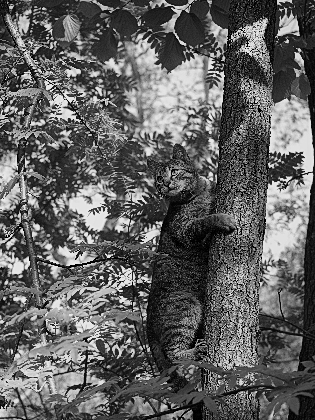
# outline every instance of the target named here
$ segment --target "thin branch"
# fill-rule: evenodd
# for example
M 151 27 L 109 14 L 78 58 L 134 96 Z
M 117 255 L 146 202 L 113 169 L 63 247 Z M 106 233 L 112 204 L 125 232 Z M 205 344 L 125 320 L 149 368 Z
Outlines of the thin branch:
M 282 310 L 281 295 L 282 289 L 280 289 L 279 288 L 278 293 L 279 309 L 283 320 L 284 322 L 286 321 L 285 318 L 284 314 Z
M 40 291 L 40 284 L 34 244 L 30 222 L 28 216 L 29 209 L 26 179 L 25 174 L 26 162 L 25 155 L 26 151 L 27 139 L 24 138 L 19 141 L 17 157 L 18 172 L 20 176 L 19 182 L 21 198 L 21 206 L 20 211 L 21 217 L 21 221 L 28 251 L 31 271 L 32 283 L 37 292 L 35 296 L 36 300 L 37 306 L 41 308 L 42 302 Z M 45 84 L 41 76 L 38 68 L 35 62 L 32 58 L 19 32 L 12 19 L 7 1 L 0 0 L 0 12 L 6 27 L 12 39 L 20 53 L 39 89 L 45 89 Z M 36 106 L 41 96 L 41 91 L 33 97 L 31 105 L 26 113 L 23 125 L 25 129 L 29 129 Z M 48 380 L 49 389 L 51 394 L 57 394 L 54 378 L 50 376 Z M 41 343 L 45 346 L 47 343 L 46 335 L 42 328 L 40 335 L 41 337 Z M 46 366 L 50 367 L 50 361 L 46 361 Z M 14 366 L 13 362 L 8 370 Z
M 25 405 L 23 401 L 19 392 L 18 388 L 15 389 L 15 390 L 17 394 L 19 401 L 21 405 L 26 419 L 28 419 L 28 417 Z
M 263 331 L 267 331 L 267 330 L 280 333 L 283 334 L 294 336 L 299 336 L 303 337 L 312 338 L 314 340 L 315 340 L 315 336 L 303 333 L 297 333 L 281 330 L 273 328 L 263 327 L 261 327 L 260 330 Z
M 268 317 L 269 318 L 280 321 L 284 322 L 305 333 L 306 334 L 308 334 L 308 331 L 307 331 L 301 327 L 297 326 L 299 325 L 294 324 L 287 320 L 276 317 L 271 315 L 265 314 L 260 314 L 260 316 Z
M 39 257 L 36 257 L 37 261 L 38 261 L 55 266 L 57 266 L 63 268 L 68 269 L 86 266 L 88 265 L 95 264 L 95 265 L 98 263 L 110 261 L 115 260 L 121 260 L 126 262 L 128 260 L 124 257 L 113 256 L 107 258 L 97 259 L 91 260 L 93 261 L 83 263 L 70 265 L 68 266 L 50 261 Z
M 85 352 L 84 368 L 84 372 L 83 381 L 79 391 L 79 395 L 85 388 L 87 383 L 87 379 L 88 361 L 88 348 Z

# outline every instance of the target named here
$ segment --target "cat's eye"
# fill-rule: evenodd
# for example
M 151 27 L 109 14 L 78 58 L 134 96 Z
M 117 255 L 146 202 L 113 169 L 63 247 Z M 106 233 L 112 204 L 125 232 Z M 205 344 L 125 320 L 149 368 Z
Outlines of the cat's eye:
M 156 177 L 156 182 L 161 183 L 163 182 L 163 176 L 159 175 L 157 176 Z

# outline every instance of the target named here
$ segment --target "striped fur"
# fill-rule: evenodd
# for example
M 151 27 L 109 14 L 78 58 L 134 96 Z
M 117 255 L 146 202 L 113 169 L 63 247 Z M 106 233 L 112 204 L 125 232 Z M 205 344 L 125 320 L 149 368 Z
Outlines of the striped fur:
M 162 371 L 172 366 L 175 361 L 185 358 L 196 359 L 198 353 L 195 346 L 197 339 L 202 339 L 202 318 L 208 267 L 209 241 L 214 233 L 220 231 L 228 234 L 233 232 L 236 226 L 232 217 L 225 214 L 214 214 L 215 196 L 215 183 L 199 176 L 184 148 L 175 144 L 172 159 L 164 164 L 148 159 L 148 168 L 154 174 L 156 187 L 159 193 L 169 201 L 169 207 L 162 226 L 158 251 L 164 254 L 168 254 L 168 258 L 163 257 L 156 261 L 153 268 L 153 275 L 147 310 L 147 334 L 150 347 L 158 369 Z M 188 382 L 178 374 L 173 374 L 174 391 L 184 386 Z M 194 419 L 199 418 L 194 412 Z

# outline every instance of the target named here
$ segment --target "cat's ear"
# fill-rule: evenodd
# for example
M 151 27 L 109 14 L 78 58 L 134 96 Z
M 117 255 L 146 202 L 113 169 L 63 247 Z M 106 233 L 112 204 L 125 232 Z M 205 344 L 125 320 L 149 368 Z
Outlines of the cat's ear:
M 150 171 L 154 176 L 160 166 L 160 164 L 156 161 L 150 158 L 148 158 L 147 161 L 147 166 L 149 171 Z
M 175 144 L 173 148 L 173 159 L 184 161 L 186 163 L 191 163 L 190 158 L 186 151 L 184 147 L 179 144 Z

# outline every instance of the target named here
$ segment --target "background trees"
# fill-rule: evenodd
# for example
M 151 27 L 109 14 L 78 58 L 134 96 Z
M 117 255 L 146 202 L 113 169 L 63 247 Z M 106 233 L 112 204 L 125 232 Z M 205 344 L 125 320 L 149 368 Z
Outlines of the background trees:
M 180 395 L 171 394 L 154 375 L 154 367 L 146 347 L 143 326 L 151 260 L 154 256 L 155 235 L 165 210 L 164 205 L 155 194 L 152 181 L 146 174 L 146 153 L 157 153 L 160 159 L 167 158 L 174 141 L 183 141 L 202 173 L 216 175 L 218 129 L 220 125 L 220 91 L 213 86 L 209 93 L 203 82 L 205 54 L 210 56 L 210 70 L 206 76 L 211 85 L 221 80 L 224 58 L 224 36 L 213 21 L 226 27 L 228 2 L 213 3 L 210 17 L 206 2 L 185 3 L 179 6 L 169 3 L 151 10 L 152 2 L 126 3 L 54 2 L 46 0 L 35 4 L 17 3 L 10 11 L 39 67 L 47 88 L 35 111 L 31 130 L 22 128 L 25 111 L 36 94 L 28 69 L 3 25 L 1 51 L 1 154 L 3 173 L 1 221 L 2 225 L 1 312 L 1 368 L 13 367 L 2 382 L 4 417 L 47 418 L 54 415 L 51 404 L 56 402 L 67 412 L 82 418 L 85 411 L 94 418 L 123 413 L 150 413 L 176 407 L 169 402 L 189 404 L 199 395 L 188 391 Z M 264 304 L 264 313 L 277 318 L 263 317 L 262 351 L 271 368 L 256 372 L 261 382 L 260 391 L 264 391 L 271 402 L 268 409 L 277 408 L 286 400 L 296 413 L 299 406 L 295 395 L 314 385 L 311 377 L 280 373 L 274 378 L 274 363 L 292 358 L 292 352 L 284 353 L 283 337 L 291 337 L 278 332 L 300 333 L 301 290 L 300 247 L 285 251 L 281 261 L 272 258 L 265 262 L 264 289 L 275 291 L 274 307 Z M 311 89 L 294 54 L 302 49 L 313 50 L 312 37 L 302 38 L 289 32 L 276 39 L 274 100 L 279 101 L 293 94 L 305 99 Z M 301 216 L 305 208 L 296 197 L 296 187 L 290 179 L 302 180 L 301 155 L 288 150 L 289 142 L 271 156 L 270 181 L 283 185 L 290 183 L 289 200 L 275 200 L 269 211 L 290 222 Z M 23 138 L 27 139 L 27 180 L 29 191 L 29 209 L 42 290 L 43 307 L 37 309 L 29 273 L 28 251 L 20 227 L 20 201 L 16 168 L 17 146 Z M 36 392 L 53 370 L 58 394 L 48 397 L 46 387 Z M 278 6 L 278 16 L 299 16 L 299 7 L 283 3 Z M 38 331 L 45 319 L 49 346 L 38 346 Z M 92 227 L 84 215 L 87 208 L 100 217 L 99 225 Z M 293 111 L 289 121 L 291 134 L 302 130 Z M 247 369 L 228 373 L 232 385 L 235 377 L 249 374 Z M 178 73 L 168 75 L 153 64 L 158 59 L 163 67 Z M 278 285 L 285 289 L 280 295 L 285 322 L 279 310 Z M 42 359 L 51 355 L 52 368 L 44 367 Z M 206 406 L 213 409 L 213 399 L 205 397 Z M 197 58 L 190 66 L 184 61 L 193 55 Z M 304 106 L 294 99 L 291 107 Z M 186 71 L 189 85 L 181 74 Z M 213 139 L 209 151 L 208 138 Z

